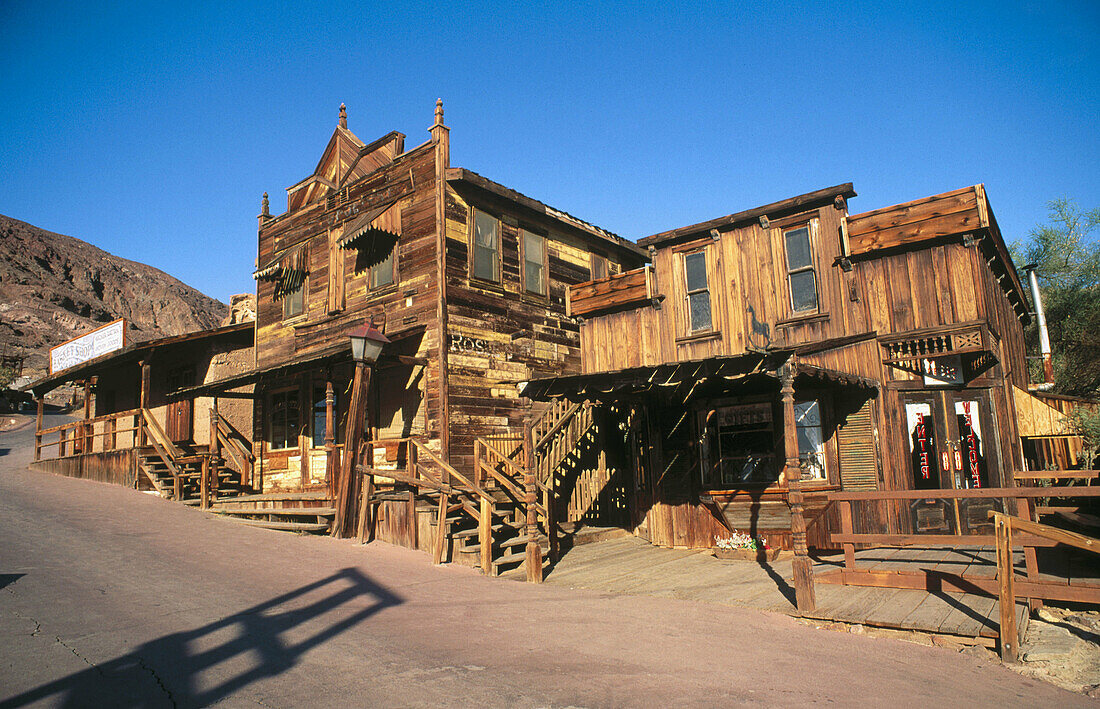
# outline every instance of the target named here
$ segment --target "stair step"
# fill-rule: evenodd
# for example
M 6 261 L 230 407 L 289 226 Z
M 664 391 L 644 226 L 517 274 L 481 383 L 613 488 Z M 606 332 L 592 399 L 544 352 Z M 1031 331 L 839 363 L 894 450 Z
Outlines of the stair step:
M 232 515 L 274 515 L 297 516 L 315 516 L 330 517 L 336 515 L 336 509 L 332 507 L 318 507 L 268 508 L 264 509 L 250 508 L 229 508 L 219 505 L 210 507 L 207 511 L 217 514 Z
M 457 539 L 463 539 L 478 536 L 479 531 L 477 527 L 469 529 L 461 530 L 449 533 L 451 537 Z M 505 525 L 500 524 L 496 524 L 491 527 L 494 534 L 505 529 Z
M 528 535 L 522 535 L 499 543 L 499 547 L 506 548 L 521 545 L 525 546 L 530 538 Z M 544 546 L 548 549 L 549 540 L 545 535 L 539 534 L 536 539 L 540 546 Z
M 325 491 L 304 491 L 302 492 L 284 492 L 252 494 L 237 496 L 233 498 L 233 502 L 276 501 L 322 500 L 331 502 L 331 496 Z
M 330 530 L 330 525 L 326 523 L 284 522 L 277 522 L 258 520 L 252 520 L 229 517 L 239 523 L 252 526 L 284 531 L 313 532 L 323 532 Z

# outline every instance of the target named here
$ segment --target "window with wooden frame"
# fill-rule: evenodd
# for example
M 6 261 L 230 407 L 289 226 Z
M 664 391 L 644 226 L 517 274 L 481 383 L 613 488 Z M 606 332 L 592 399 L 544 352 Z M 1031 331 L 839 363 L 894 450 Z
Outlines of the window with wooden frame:
M 521 238 L 523 265 L 523 283 L 525 292 L 545 296 L 547 292 L 547 277 L 548 269 L 547 240 L 544 236 L 522 229 L 520 233 Z
M 608 262 L 607 258 L 599 254 L 591 253 L 590 270 L 591 280 L 598 280 L 605 279 L 609 276 Z
M 811 225 L 807 223 L 800 226 L 782 231 L 783 235 L 786 257 L 788 287 L 792 312 L 797 314 L 817 312 L 819 306 L 816 276 L 814 265 L 811 231 Z
M 683 254 L 683 260 L 687 325 L 689 334 L 707 332 L 713 329 L 705 250 L 699 250 L 694 252 Z
M 396 280 L 396 263 L 395 254 L 397 246 L 396 243 L 384 259 L 370 267 L 369 272 L 369 288 L 374 289 L 381 288 L 395 284 Z
M 794 408 L 799 457 L 802 479 L 824 481 L 826 477 L 824 432 L 821 407 L 818 400 L 808 400 L 795 403 Z
M 268 441 L 271 450 L 298 448 L 298 437 L 301 424 L 299 394 L 299 388 L 296 386 L 271 392 L 268 397 Z
M 304 313 L 305 307 L 305 293 L 307 281 L 302 279 L 302 282 L 293 290 L 287 292 L 282 295 L 283 315 L 284 320 L 296 317 Z
M 471 230 L 470 261 L 470 273 L 473 278 L 499 283 L 501 266 L 500 221 L 488 214 L 476 209 L 471 209 L 472 213 L 471 221 L 473 226 Z

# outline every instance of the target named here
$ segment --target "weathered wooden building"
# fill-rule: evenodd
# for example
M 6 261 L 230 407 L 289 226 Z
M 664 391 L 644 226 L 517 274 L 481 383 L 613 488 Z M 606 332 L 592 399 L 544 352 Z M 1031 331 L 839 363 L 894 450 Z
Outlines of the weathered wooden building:
M 353 370 L 348 333 L 367 323 L 390 339 L 375 367 L 366 406 L 366 439 L 374 441 L 374 464 L 383 467 L 404 463 L 411 437 L 458 470 L 472 475 L 475 439 L 513 436 L 530 414 L 530 402 L 517 394 L 516 383 L 536 377 L 580 372 L 581 362 L 578 327 L 565 312 L 568 286 L 639 267 L 646 252 L 630 242 L 449 162 L 450 136 L 438 101 L 429 140 L 410 149 L 397 131 L 365 144 L 348 129 L 345 109 L 312 175 L 289 188 L 285 213 L 273 217 L 265 194 L 258 230 L 256 367 L 248 373 L 189 390 L 193 393 L 230 392 L 241 386 L 256 385 L 254 435 L 258 477 L 265 491 L 321 488 L 334 485 L 329 463 L 340 451 L 347 421 Z
M 614 411 L 625 441 L 623 489 L 630 504 L 629 521 L 635 532 L 660 545 L 708 547 L 731 529 L 750 531 L 788 549 L 792 544 L 792 486 L 804 507 L 809 545 L 822 545 L 840 522 L 826 504 L 829 491 L 1013 486 L 1012 471 L 1024 469 L 1015 399 L 1029 396 L 1022 329 L 1029 317 L 1022 288 L 981 184 L 862 214 L 848 214 L 853 185 L 845 184 L 647 237 L 639 242 L 651 251 L 653 266 L 572 287 L 569 311 L 579 317 L 583 374 L 531 381 L 524 393 L 538 399 L 593 400 Z M 861 505 L 855 520 L 857 531 L 962 533 L 988 527 L 986 511 L 1000 501 L 974 498 L 953 509 L 941 500 Z
M 216 462 L 237 485 L 248 486 L 251 466 L 242 443 L 251 427 L 252 403 L 249 396 L 216 402 L 209 396 L 168 397 L 176 390 L 236 375 L 253 368 L 253 323 L 240 322 L 205 331 L 134 343 L 35 381 L 30 389 L 39 403 L 34 469 L 146 489 L 157 489 L 180 499 L 198 491 L 201 462 L 220 447 L 214 442 L 220 435 L 226 446 L 240 446 L 230 464 L 215 454 Z M 49 391 L 68 382 L 80 382 L 85 390 L 82 419 L 51 428 L 42 428 L 43 397 Z

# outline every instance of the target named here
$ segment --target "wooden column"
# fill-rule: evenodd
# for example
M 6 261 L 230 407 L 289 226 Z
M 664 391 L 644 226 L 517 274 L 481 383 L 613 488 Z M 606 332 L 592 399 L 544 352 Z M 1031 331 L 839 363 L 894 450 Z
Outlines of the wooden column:
M 326 461 L 326 483 L 333 498 L 336 491 L 334 483 L 336 478 L 336 471 L 340 469 L 336 453 L 335 432 L 335 402 L 334 387 L 330 371 L 326 378 L 326 434 L 325 439 Z
M 782 384 L 781 395 L 783 410 L 785 465 L 784 477 L 788 488 L 788 497 L 791 513 L 792 544 L 796 556 L 792 562 L 797 609 L 801 612 L 814 611 L 816 604 L 812 563 L 808 555 L 799 459 L 794 403 L 794 367 L 792 362 L 787 362 L 780 371 Z
M 526 546 L 526 558 L 527 582 L 541 583 L 543 579 L 543 563 L 541 546 L 539 544 L 539 535 L 537 519 L 537 490 L 533 465 L 533 446 L 531 424 L 525 424 L 523 441 L 525 466 L 524 472 L 526 519 L 526 534 L 528 539 Z
M 34 459 L 35 463 L 41 459 L 42 424 L 44 411 L 44 398 L 39 396 L 36 400 L 37 405 L 35 443 Z
M 91 426 L 88 422 L 91 417 L 91 378 L 86 378 L 83 382 L 83 419 L 79 428 L 80 432 L 79 440 L 80 450 L 82 454 L 91 452 Z
M 139 403 L 139 408 L 147 411 L 150 397 L 150 390 L 151 370 L 149 360 L 142 360 L 139 364 L 141 371 Z M 139 429 L 139 447 L 144 447 L 148 445 L 147 440 L 146 427 L 143 418 L 139 417 L 140 428 Z
M 343 538 L 351 534 L 350 525 L 356 518 L 356 506 L 360 486 L 356 483 L 359 476 L 354 473 L 356 463 L 358 446 L 363 434 L 365 407 L 365 394 L 370 385 L 371 369 L 362 362 L 357 362 L 352 387 L 352 393 L 348 411 L 348 420 L 345 431 L 344 450 L 337 483 L 336 514 L 331 536 Z
M 433 125 L 429 130 L 434 148 L 436 259 L 436 285 L 437 289 L 436 320 L 438 327 L 438 391 L 440 411 L 439 422 L 440 458 L 449 463 L 450 417 L 448 355 L 449 348 L 448 335 L 448 318 L 446 280 L 446 198 L 447 192 L 446 171 L 449 166 L 449 128 L 443 124 L 444 113 L 441 97 L 436 103 Z M 442 482 L 450 483 L 450 475 L 445 470 L 442 474 Z

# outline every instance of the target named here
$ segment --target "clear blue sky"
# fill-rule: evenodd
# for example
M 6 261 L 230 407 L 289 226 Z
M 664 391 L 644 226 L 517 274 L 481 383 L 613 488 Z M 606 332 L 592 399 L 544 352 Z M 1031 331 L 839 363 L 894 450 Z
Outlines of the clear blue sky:
M 850 180 L 856 185 L 851 211 L 863 211 L 983 181 L 1007 241 L 1019 240 L 1046 217 L 1046 201 L 1067 195 L 1086 208 L 1100 206 L 1100 2 L 897 4 L 830 2 L 812 10 L 775 3 L 698 3 L 515 5 L 355 3 L 88 3 L 5 0 L 0 12 L 0 212 L 160 268 L 218 299 L 254 290 L 255 228 L 261 193 L 270 192 L 274 213 L 285 210 L 285 188 L 310 174 L 336 122 L 339 103 L 347 103 L 350 129 L 366 142 L 398 129 L 411 147 L 427 139 L 436 97 L 444 98 L 453 162 L 631 239 Z

